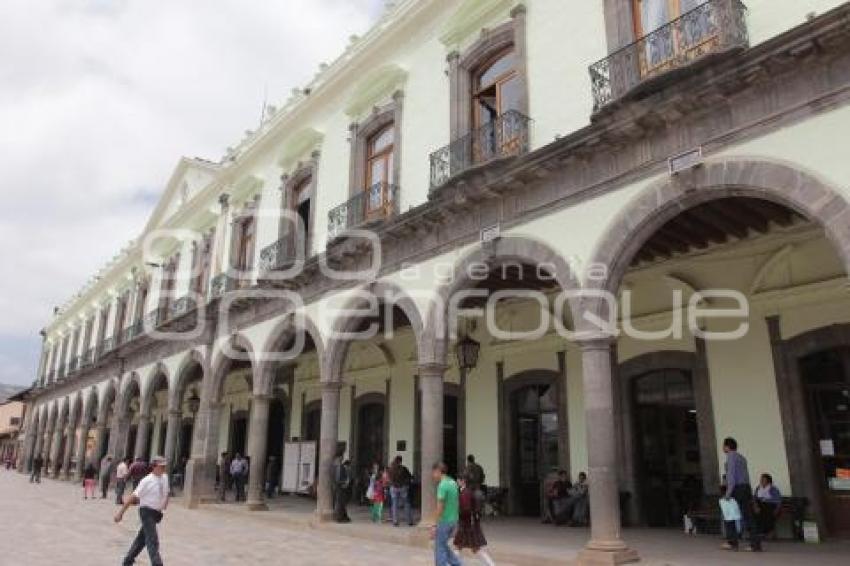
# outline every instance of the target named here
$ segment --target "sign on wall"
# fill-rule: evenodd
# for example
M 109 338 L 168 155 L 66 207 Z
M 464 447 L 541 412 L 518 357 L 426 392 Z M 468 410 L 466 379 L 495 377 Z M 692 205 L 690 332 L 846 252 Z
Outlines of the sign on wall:
M 309 494 L 311 487 L 315 480 L 316 468 L 317 447 L 316 442 L 293 442 L 284 444 L 282 491 L 289 493 Z

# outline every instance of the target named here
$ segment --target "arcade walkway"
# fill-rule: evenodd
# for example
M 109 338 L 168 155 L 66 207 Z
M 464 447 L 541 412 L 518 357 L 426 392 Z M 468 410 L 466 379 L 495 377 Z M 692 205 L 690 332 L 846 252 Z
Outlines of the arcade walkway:
M 268 564 L 279 564 L 283 555 L 286 563 L 304 565 L 432 565 L 430 551 L 422 547 L 414 529 L 369 524 L 359 509 L 352 513 L 355 522 L 350 525 L 324 525 L 312 528 L 312 501 L 286 498 L 275 500 L 269 512 L 251 512 L 241 505 L 207 505 L 196 511 L 187 511 L 177 499 L 161 528 L 164 559 L 169 566 Z M 83 501 L 78 486 L 47 479 L 40 485 L 30 485 L 24 475 L 4 471 L 0 473 L 0 566 L 88 564 L 95 566 L 110 566 L 118 563 L 138 525 L 136 515 L 129 513 L 120 526 L 111 522 L 115 507 L 111 501 Z M 771 543 L 764 555 L 722 553 L 715 537 L 686 537 L 680 533 L 629 529 L 626 536 L 643 557 L 643 564 L 700 566 L 757 565 L 788 566 L 811 563 L 823 566 L 845 564 L 850 551 L 850 542 L 811 546 L 795 543 Z M 543 526 L 528 520 L 500 520 L 488 522 L 485 530 L 492 543 L 492 553 L 499 566 L 568 564 L 585 542 L 587 531 Z M 467 556 L 465 564 L 477 564 Z

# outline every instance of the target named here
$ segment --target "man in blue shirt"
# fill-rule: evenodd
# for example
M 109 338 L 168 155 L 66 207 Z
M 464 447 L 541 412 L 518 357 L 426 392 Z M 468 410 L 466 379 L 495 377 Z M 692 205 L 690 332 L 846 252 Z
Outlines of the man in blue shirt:
M 754 507 L 753 492 L 750 482 L 747 461 L 745 457 L 738 453 L 736 440 L 732 438 L 726 438 L 723 443 L 723 450 L 726 455 L 726 489 L 724 499 L 733 499 L 737 502 L 741 512 L 741 528 L 748 531 L 750 543 L 749 550 L 759 553 L 762 549 L 758 526 L 754 519 Z M 727 541 L 722 548 L 729 550 L 738 550 L 740 535 L 735 521 L 727 521 L 725 526 Z

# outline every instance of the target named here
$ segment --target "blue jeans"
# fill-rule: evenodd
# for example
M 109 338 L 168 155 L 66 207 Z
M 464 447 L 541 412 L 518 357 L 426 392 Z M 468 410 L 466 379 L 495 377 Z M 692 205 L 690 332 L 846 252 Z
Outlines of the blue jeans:
M 406 485 L 405 487 L 390 487 L 391 503 L 391 515 L 394 525 L 399 525 L 399 506 L 402 506 L 405 511 L 406 520 L 409 525 L 412 525 L 412 513 L 409 498 L 409 489 Z
M 141 523 L 141 527 L 126 556 L 123 562 L 123 566 L 129 566 L 134 564 L 135 560 L 142 551 L 146 548 L 150 559 L 151 566 L 162 566 L 163 563 L 159 553 L 159 546 L 158 535 L 156 526 L 161 520 L 163 516 L 161 512 L 145 507 L 140 507 L 139 512 Z
M 460 566 L 463 564 L 450 546 L 452 539 L 457 527 L 457 523 L 451 523 L 439 522 L 436 529 L 434 553 L 435 557 L 435 566 Z

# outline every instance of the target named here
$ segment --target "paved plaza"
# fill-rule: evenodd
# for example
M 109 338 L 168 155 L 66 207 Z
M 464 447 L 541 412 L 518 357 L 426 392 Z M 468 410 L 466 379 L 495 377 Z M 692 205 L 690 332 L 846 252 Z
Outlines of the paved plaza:
M 312 525 L 311 501 L 276 500 L 268 513 L 249 512 L 242 504 L 210 505 L 198 510 L 187 510 L 179 499 L 174 501 L 160 529 L 163 557 L 168 566 L 289 564 L 294 565 L 432 565 L 430 550 L 411 545 L 415 530 L 368 524 L 359 508 L 351 508 L 355 523 L 348 525 L 324 525 L 319 530 Z M 129 512 L 120 526 L 111 521 L 116 507 L 111 500 L 82 501 L 82 490 L 68 483 L 46 479 L 39 485 L 29 484 L 25 476 L 4 472 L 0 473 L 0 566 L 117 565 L 138 528 L 137 514 Z M 720 552 L 718 538 L 711 536 L 688 537 L 677 531 L 628 529 L 625 538 L 642 554 L 642 564 L 652 566 L 699 566 L 756 565 L 789 566 L 815 563 L 819 566 L 846 565 L 850 556 L 850 542 L 835 542 L 819 545 L 785 542 L 769 543 L 764 555 Z M 534 520 L 509 520 L 493 521 L 484 525 L 498 566 L 570 564 L 586 540 L 587 530 L 545 527 Z M 465 564 L 480 564 L 466 554 Z M 137 563 L 148 564 L 145 553 Z

